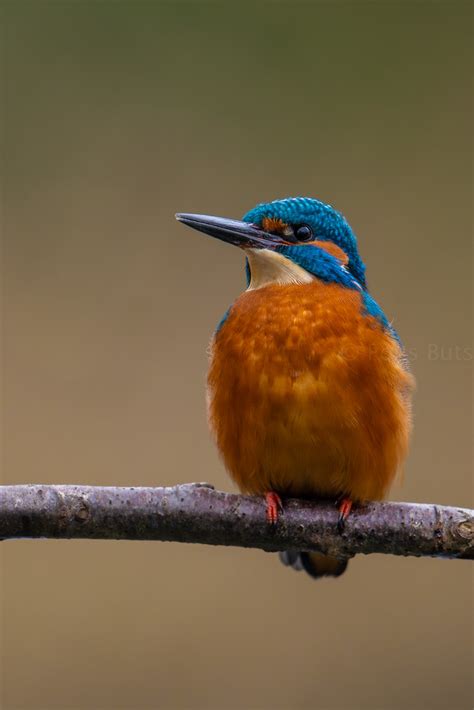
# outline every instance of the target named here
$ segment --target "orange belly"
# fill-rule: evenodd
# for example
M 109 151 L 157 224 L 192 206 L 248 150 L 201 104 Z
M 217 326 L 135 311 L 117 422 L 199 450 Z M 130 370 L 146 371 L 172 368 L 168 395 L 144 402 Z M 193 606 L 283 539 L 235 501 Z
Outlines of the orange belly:
M 401 363 L 401 348 L 382 328 L 375 318 L 361 314 L 361 293 L 317 281 L 303 285 L 273 285 L 243 293 L 234 304 L 225 322 L 214 339 L 208 376 L 209 422 L 228 472 L 243 492 L 258 494 L 271 490 L 290 496 L 349 496 L 355 501 L 383 498 L 406 455 L 410 428 L 410 396 L 414 381 Z

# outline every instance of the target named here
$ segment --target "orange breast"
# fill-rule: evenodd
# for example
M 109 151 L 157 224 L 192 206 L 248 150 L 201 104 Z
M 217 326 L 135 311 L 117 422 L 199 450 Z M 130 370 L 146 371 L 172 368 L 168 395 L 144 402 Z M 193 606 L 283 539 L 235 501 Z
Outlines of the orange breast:
M 228 471 L 243 492 L 260 494 L 270 490 L 292 496 L 349 495 L 356 501 L 383 498 L 406 454 L 410 428 L 410 396 L 413 380 L 400 363 L 401 349 L 374 318 L 361 315 L 361 293 L 315 281 L 304 285 L 274 285 L 243 293 L 235 303 L 213 342 L 208 378 L 209 422 Z

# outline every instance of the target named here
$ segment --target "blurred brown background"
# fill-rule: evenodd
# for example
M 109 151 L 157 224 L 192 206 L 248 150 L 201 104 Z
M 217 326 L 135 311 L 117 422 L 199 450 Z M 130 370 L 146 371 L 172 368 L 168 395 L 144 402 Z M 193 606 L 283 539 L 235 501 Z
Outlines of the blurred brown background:
M 175 211 L 198 211 L 238 217 L 257 202 L 295 194 L 316 196 L 342 209 L 358 234 L 372 291 L 397 326 L 408 348 L 418 382 L 414 439 L 403 486 L 391 492 L 394 499 L 471 505 L 472 350 L 470 174 L 472 111 L 470 102 L 471 4 L 460 2 L 309 3 L 261 2 L 229 6 L 200 2 L 10 2 L 2 4 L 3 222 L 3 482 L 161 485 L 201 479 L 232 489 L 207 433 L 204 399 L 207 343 L 217 321 L 244 285 L 241 253 L 176 224 Z M 282 567 L 273 556 L 257 551 L 171 544 L 85 541 L 20 541 L 2 545 L 3 637 L 3 708 L 50 709 L 270 710 L 471 708 L 471 581 L 469 563 L 370 556 L 354 560 L 344 578 L 315 583 Z

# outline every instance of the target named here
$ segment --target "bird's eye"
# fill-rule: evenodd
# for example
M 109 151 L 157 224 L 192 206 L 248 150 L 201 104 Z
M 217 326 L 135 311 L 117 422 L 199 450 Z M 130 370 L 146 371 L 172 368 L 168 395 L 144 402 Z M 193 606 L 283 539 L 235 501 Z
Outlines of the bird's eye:
M 301 225 L 295 229 L 295 233 L 296 239 L 301 242 L 310 241 L 313 237 L 313 232 L 311 228 L 307 225 Z

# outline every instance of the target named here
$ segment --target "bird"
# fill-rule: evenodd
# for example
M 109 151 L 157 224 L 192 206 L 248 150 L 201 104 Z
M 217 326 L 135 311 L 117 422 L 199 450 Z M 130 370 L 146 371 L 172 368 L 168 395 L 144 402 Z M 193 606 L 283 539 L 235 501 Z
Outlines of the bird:
M 246 287 L 222 317 L 211 340 L 207 383 L 208 422 L 226 469 L 242 493 L 264 497 L 268 525 L 277 525 L 284 508 L 285 498 L 333 499 L 339 510 L 337 529 L 342 532 L 353 506 L 384 499 L 406 458 L 412 426 L 412 394 L 415 386 L 406 354 L 396 330 L 368 291 L 365 266 L 359 253 L 357 237 L 345 217 L 332 206 L 312 197 L 292 197 L 260 203 L 238 220 L 203 214 L 177 213 L 178 222 L 242 249 L 245 256 Z M 347 568 L 347 558 L 337 558 L 315 552 L 287 551 L 279 553 L 282 562 L 315 578 L 340 576 Z

